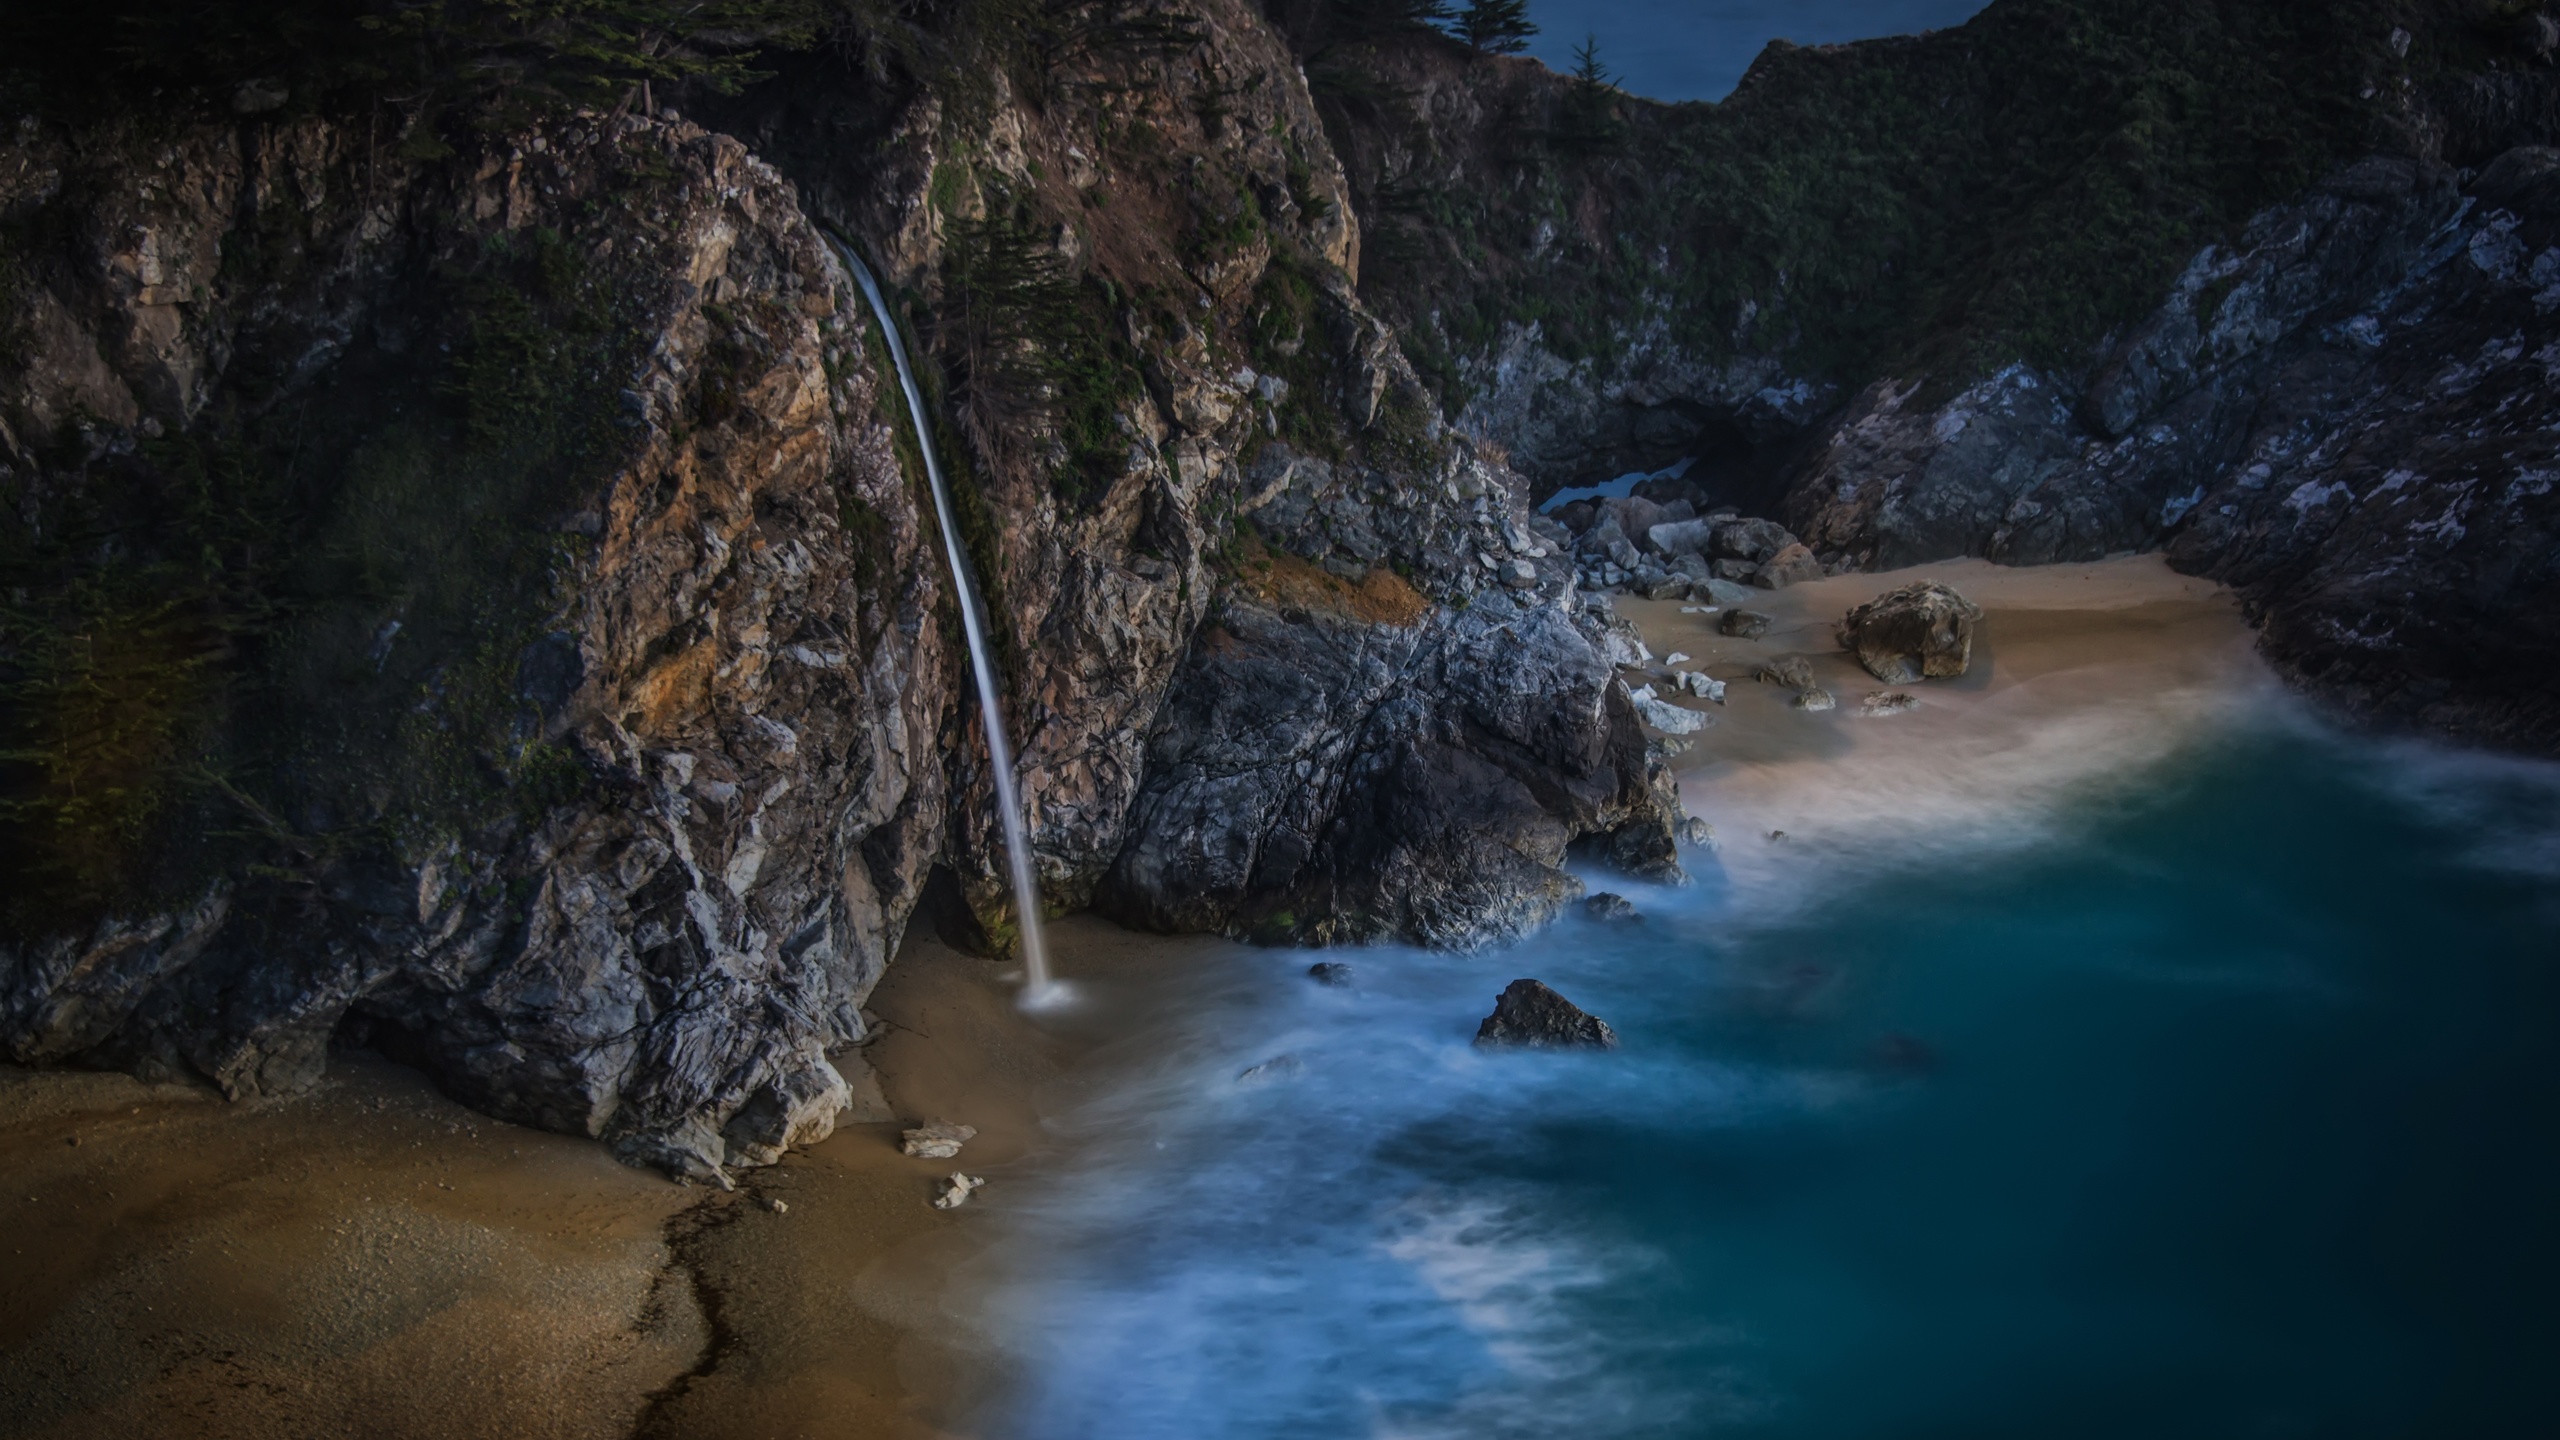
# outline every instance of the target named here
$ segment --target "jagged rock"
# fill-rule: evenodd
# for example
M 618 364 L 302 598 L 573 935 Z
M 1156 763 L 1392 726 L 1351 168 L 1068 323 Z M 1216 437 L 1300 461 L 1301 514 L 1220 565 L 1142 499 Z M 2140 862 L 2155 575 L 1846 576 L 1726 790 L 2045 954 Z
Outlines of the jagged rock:
M 1724 607 L 1749 606 L 1762 598 L 1752 587 L 1726 579 L 1710 578 L 1704 582 L 1702 587 L 1693 587 L 1693 598 L 1707 600 Z
M 1580 622 L 1559 602 L 1417 615 L 1400 627 L 1287 615 L 1243 597 L 1232 599 L 1161 715 L 1129 846 L 1096 899 L 1108 915 L 1149 929 L 1222 932 L 1264 940 L 1335 945 L 1388 938 L 1469 949 L 1512 938 L 1553 918 L 1581 889 L 1563 867 L 1567 847 L 1582 837 L 1638 877 L 1676 882 L 1677 788 L 1647 751 L 1638 713 L 1599 647 L 1612 642 L 1642 649 L 1606 611 L 1580 610 Z
M 1799 654 L 1765 660 L 1755 671 L 1755 679 L 1765 683 L 1774 683 L 1798 690 L 1810 689 L 1815 682 L 1810 662 Z
M 1674 683 L 1680 689 L 1691 696 L 1722 704 L 1726 702 L 1726 689 L 1725 682 L 1713 678 L 1701 672 L 1686 671 L 1675 674 Z
M 954 1171 L 933 1201 L 934 1208 L 947 1211 L 959 1208 L 967 1203 L 977 1191 L 986 1185 L 984 1178 Z
M 1775 521 L 1754 518 L 1723 521 L 1715 524 L 1711 539 L 1711 553 L 1715 558 L 1742 561 L 1753 567 L 1763 565 L 1795 543 L 1797 538 Z
M 1493 1012 L 1482 1022 L 1474 1042 L 1477 1046 L 1520 1046 L 1534 1048 L 1616 1048 L 1618 1041 L 1613 1029 L 1534 978 L 1521 978 L 1511 983 L 1499 996 Z
M 1668 556 L 1702 555 L 1712 542 L 1716 531 L 1716 522 L 1702 519 L 1687 519 L 1655 525 L 1645 532 L 1651 549 Z
M 1906 684 L 1926 678 L 1951 678 L 1963 675 L 1968 668 L 1974 628 L 1982 618 L 1981 610 L 1949 587 L 1926 580 L 1888 593 L 1849 611 L 1841 628 L 1842 643 L 1868 672 L 1888 684 Z
M 1636 588 L 1639 594 L 1649 600 L 1660 601 L 1686 599 L 1692 583 L 1684 577 L 1663 575 L 1652 579 L 1640 580 Z
M 1688 735 L 1712 726 L 1715 718 L 1660 699 L 1648 685 L 1630 692 L 1630 697 L 1636 711 L 1647 724 L 1667 735 Z
M 1758 573 L 1759 563 L 1752 560 L 1735 558 L 1723 558 L 1710 561 L 1711 578 L 1740 585 Z
M 1821 564 L 1810 549 L 1799 542 L 1791 543 L 1774 554 L 1751 575 L 1751 584 L 1763 589 L 1775 590 L 1806 581 L 1822 579 L 1824 573 Z
M 1719 623 L 1719 631 L 1728 636 L 1739 638 L 1758 638 L 1768 633 L 1775 623 L 1773 617 L 1761 612 L 1744 609 L 1732 609 L 1725 613 Z
M 1622 923 L 1636 921 L 1642 917 L 1630 900 L 1612 892 L 1600 892 L 1589 897 L 1583 903 L 1582 909 L 1585 918 L 1604 923 Z
M 1832 710 L 1837 706 L 1836 698 L 1829 691 L 1816 687 L 1809 687 L 1799 691 L 1791 700 L 1792 708 L 1815 712 Z
M 1714 829 L 1703 817 L 1691 816 L 1684 823 L 1681 836 L 1687 843 L 1711 850 L 1717 845 Z
M 973 1126 L 935 1122 L 905 1130 L 902 1135 L 902 1153 L 910 1157 L 930 1159 L 946 1159 L 956 1157 L 967 1142 L 975 1138 L 978 1133 Z
M 1861 703 L 1860 712 L 1864 716 L 1882 718 L 1905 713 L 1917 707 L 1916 698 L 1904 691 L 1885 691 L 1868 694 Z
M 1353 977 L 1352 967 L 1344 962 L 1327 961 L 1315 963 L 1308 968 L 1307 974 L 1319 984 L 1329 987 L 1342 988 L 1350 985 Z

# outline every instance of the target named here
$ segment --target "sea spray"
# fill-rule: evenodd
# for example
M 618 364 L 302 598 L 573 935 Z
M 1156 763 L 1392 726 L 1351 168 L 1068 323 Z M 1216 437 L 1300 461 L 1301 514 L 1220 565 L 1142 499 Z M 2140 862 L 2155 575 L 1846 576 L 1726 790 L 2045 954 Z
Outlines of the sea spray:
M 1003 722 L 995 671 L 976 587 L 957 529 L 946 482 L 926 418 L 927 411 L 899 329 L 874 276 L 850 246 L 837 244 L 879 326 L 896 370 L 929 482 L 949 570 L 953 579 L 982 714 L 998 813 L 1006 845 L 1026 976 L 1023 1004 L 1034 1007 L 1054 1002 L 1064 993 L 1050 976 L 1040 917 L 1039 895 L 1009 745 Z

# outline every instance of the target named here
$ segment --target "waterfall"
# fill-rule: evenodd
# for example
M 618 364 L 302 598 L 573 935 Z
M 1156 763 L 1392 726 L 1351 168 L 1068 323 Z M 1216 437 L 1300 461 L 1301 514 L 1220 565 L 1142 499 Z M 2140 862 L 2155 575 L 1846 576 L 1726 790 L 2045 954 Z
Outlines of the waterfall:
M 1052 1002 L 1063 994 L 1050 976 L 1041 924 L 1038 890 L 1001 709 L 996 676 L 976 588 L 958 534 L 947 487 L 926 419 L 927 411 L 898 328 L 876 279 L 849 245 L 836 242 L 878 323 L 895 367 L 929 481 L 948 566 L 953 580 L 981 708 L 999 817 L 1007 849 L 1026 975 L 1023 1003 L 1032 1008 Z

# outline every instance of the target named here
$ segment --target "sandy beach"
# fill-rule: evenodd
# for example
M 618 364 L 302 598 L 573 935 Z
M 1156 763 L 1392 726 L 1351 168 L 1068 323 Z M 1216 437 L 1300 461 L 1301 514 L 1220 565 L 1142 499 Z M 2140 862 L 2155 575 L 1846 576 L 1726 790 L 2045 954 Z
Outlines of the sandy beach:
M 0 1070 L 0 1249 L 0 1437 L 381 1435 L 385 1436 L 958 1437 L 1005 1363 L 971 1297 L 1007 1206 L 1071 1140 L 1050 1123 L 1110 1079 L 1163 1010 L 1194 993 L 1223 941 L 1138 936 L 1081 916 L 1058 924 L 1051 943 L 1080 1003 L 1034 1020 L 1012 1005 L 1017 972 L 916 935 L 871 1002 L 883 1034 L 862 1051 L 901 1121 L 953 1120 L 980 1131 L 958 1163 L 903 1157 L 896 1124 L 856 1125 L 721 1194 L 618 1165 L 597 1144 L 498 1123 L 443 1099 L 424 1076 L 364 1053 L 340 1054 L 316 1093 L 231 1106 L 204 1088 L 104 1074 Z M 1686 801 L 1718 827 L 1726 869 L 1746 891 L 1850 830 L 1907 822 L 1917 843 L 1963 821 L 1965 791 L 1986 766 L 2075 785 L 2162 744 L 2257 684 L 2245 626 L 2228 596 L 2146 557 L 2025 571 L 1967 562 L 1805 583 L 1757 602 L 1777 623 L 1761 641 L 1732 640 L 1677 602 L 1620 601 L 1655 652 L 1728 681 L 1728 703 L 1687 702 L 1715 719 L 1678 760 Z M 1986 610 L 1972 672 L 1957 680 L 1884 687 L 1838 649 L 1830 627 L 1851 606 L 1918 577 L 1946 580 Z M 1766 660 L 1802 654 L 1839 709 L 1793 709 L 1790 689 L 1751 678 Z M 991 1181 L 980 1201 L 950 1213 L 928 1203 L 954 1165 Z M 1888 719 L 1861 716 L 1863 697 L 1891 687 L 1913 693 L 1917 707 Z

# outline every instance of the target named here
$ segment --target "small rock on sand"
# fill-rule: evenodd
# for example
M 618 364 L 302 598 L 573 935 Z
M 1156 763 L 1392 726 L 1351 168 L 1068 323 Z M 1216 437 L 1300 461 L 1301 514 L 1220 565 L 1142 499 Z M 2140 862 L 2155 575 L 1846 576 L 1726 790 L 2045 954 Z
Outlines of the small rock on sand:
M 1765 662 L 1755 671 L 1755 678 L 1764 682 L 1779 684 L 1798 690 L 1810 689 L 1814 684 L 1814 676 L 1809 661 L 1803 656 L 1785 656 Z
M 1818 712 L 1836 709 L 1836 697 L 1830 692 L 1818 687 L 1808 687 L 1799 691 L 1792 701 L 1793 707 L 1801 710 Z
M 1744 609 L 1734 609 L 1725 613 L 1719 624 L 1720 633 L 1737 638 L 1757 638 L 1766 634 L 1774 625 L 1774 618 L 1761 612 Z
M 1861 714 L 1868 717 L 1883 717 L 1901 714 L 1916 708 L 1916 698 L 1904 691 L 1884 691 L 1872 693 L 1865 697 L 1861 705 Z
M 965 1205 L 976 1191 L 984 1186 L 986 1181 L 982 1178 L 955 1171 L 949 1178 L 942 1193 L 933 1200 L 934 1207 L 941 1210 L 951 1210 Z
M 1621 923 L 1639 920 L 1641 916 L 1632 903 L 1624 897 L 1611 892 L 1601 892 L 1586 899 L 1582 907 L 1586 917 L 1600 922 Z
M 952 1158 L 959 1154 L 962 1147 L 979 1133 L 973 1127 L 936 1122 L 903 1131 L 903 1153 L 910 1157 L 933 1159 Z
M 1342 962 L 1317 962 L 1309 967 L 1306 973 L 1319 984 L 1336 988 L 1347 987 L 1352 981 L 1352 967 Z
M 1616 1033 L 1605 1022 L 1584 1011 L 1535 978 L 1521 978 L 1511 983 L 1500 995 L 1493 1013 L 1482 1022 L 1474 1042 L 1478 1047 L 1512 1045 L 1539 1048 L 1617 1048 Z

